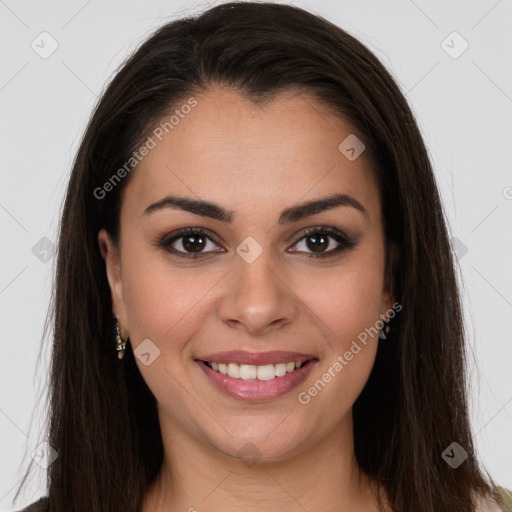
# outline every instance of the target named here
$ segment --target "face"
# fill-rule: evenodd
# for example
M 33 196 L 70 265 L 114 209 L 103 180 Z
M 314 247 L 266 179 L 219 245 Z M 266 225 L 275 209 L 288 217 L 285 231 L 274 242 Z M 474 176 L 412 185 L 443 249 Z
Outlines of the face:
M 385 244 L 377 185 L 365 152 L 355 159 L 350 151 L 343 153 L 338 146 L 355 130 L 306 93 L 283 93 L 261 108 L 229 89 L 212 89 L 196 97 L 197 104 L 165 135 L 138 165 L 123 192 L 119 244 L 115 248 L 105 230 L 98 234 L 112 294 L 113 312 L 119 316 L 123 337 L 129 336 L 139 370 L 157 400 L 162 430 L 223 454 L 238 457 L 253 449 L 262 460 L 283 460 L 351 425 L 351 407 L 367 381 L 375 358 L 381 315 L 388 314 L 394 301 L 385 286 Z

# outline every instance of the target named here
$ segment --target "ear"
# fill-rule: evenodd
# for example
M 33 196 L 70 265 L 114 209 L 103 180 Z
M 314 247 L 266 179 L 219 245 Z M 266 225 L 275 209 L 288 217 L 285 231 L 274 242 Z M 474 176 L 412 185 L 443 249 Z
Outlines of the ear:
M 386 263 L 382 301 L 383 314 L 390 309 L 392 309 L 396 301 L 396 285 L 395 280 L 396 272 L 398 268 L 400 259 L 400 251 L 398 245 L 394 242 L 388 242 L 386 250 Z
M 124 296 L 124 292 L 121 269 L 121 264 L 119 252 L 111 237 L 105 229 L 101 229 L 98 234 L 98 242 L 101 254 L 105 262 L 106 272 L 111 294 L 112 306 L 112 313 L 118 317 L 121 329 L 127 325 L 127 317 Z M 127 337 L 121 332 L 122 338 Z

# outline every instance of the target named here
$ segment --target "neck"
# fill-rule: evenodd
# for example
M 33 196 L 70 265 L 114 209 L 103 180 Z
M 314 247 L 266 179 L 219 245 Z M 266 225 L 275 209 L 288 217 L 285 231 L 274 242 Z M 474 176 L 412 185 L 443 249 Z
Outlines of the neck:
M 370 482 L 358 467 L 354 453 L 352 419 L 351 414 L 328 435 L 313 445 L 286 459 L 272 462 L 242 461 L 226 455 L 210 445 L 199 442 L 181 429 L 168 417 L 160 419 L 164 451 L 164 461 L 159 475 L 145 496 L 142 512 L 178 511 L 203 512 L 242 510 L 248 512 L 321 510 L 325 512 L 353 512 L 362 510 L 374 512 L 378 510 Z

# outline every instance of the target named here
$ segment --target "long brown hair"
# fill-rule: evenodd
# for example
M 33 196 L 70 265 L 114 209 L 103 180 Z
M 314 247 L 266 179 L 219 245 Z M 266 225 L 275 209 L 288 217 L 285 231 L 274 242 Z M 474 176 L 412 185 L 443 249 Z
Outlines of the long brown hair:
M 353 36 L 322 18 L 290 5 L 245 2 L 221 4 L 196 16 L 173 21 L 162 26 L 122 65 L 98 102 L 79 147 L 68 186 L 60 228 L 53 314 L 54 329 L 50 379 L 49 444 L 59 455 L 48 470 L 49 503 L 51 512 L 139 511 L 145 493 L 161 468 L 163 450 L 155 399 L 140 374 L 129 344 L 124 361 L 117 360 L 112 329 L 111 297 L 97 241 L 98 230 L 105 227 L 116 240 L 122 190 L 131 177 L 130 173 L 100 199 L 96 193 L 129 159 L 161 117 L 185 99 L 218 84 L 231 87 L 253 101 L 260 102 L 291 88 L 305 89 L 356 128 L 368 150 L 380 190 L 386 240 L 399 248 L 400 258 L 393 271 L 393 289 L 403 310 L 393 321 L 394 335 L 379 347 L 371 377 L 353 407 L 355 452 L 360 468 L 386 491 L 386 500 L 395 511 L 436 512 L 474 512 L 473 493 L 495 495 L 495 486 L 476 461 L 468 414 L 463 319 L 446 222 L 429 157 L 412 112 L 394 79 L 376 57 Z M 456 470 L 442 458 L 443 451 L 455 441 L 470 455 Z

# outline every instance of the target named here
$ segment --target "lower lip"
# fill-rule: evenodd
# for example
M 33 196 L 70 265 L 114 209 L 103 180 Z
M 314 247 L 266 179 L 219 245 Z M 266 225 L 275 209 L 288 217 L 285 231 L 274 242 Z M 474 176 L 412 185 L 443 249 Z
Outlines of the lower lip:
M 271 380 L 264 381 L 255 379 L 248 380 L 236 379 L 213 370 L 202 361 L 196 361 L 202 370 L 215 386 L 229 396 L 236 399 L 246 401 L 266 401 L 278 398 L 289 392 L 301 384 L 318 361 L 315 359 L 308 361 L 301 367 L 281 377 L 277 377 Z

